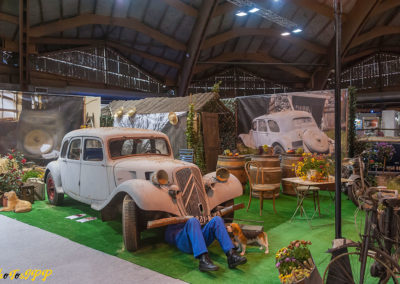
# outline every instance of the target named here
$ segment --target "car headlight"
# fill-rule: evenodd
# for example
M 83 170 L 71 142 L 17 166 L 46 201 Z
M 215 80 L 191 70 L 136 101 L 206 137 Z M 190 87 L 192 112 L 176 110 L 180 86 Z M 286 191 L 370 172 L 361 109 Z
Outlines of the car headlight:
M 168 176 L 167 172 L 164 170 L 159 170 L 154 174 L 153 174 L 152 178 L 152 182 L 156 185 L 167 185 L 169 183 Z
M 216 178 L 218 182 L 225 182 L 229 179 L 230 173 L 228 169 L 224 168 L 220 168 L 216 170 Z

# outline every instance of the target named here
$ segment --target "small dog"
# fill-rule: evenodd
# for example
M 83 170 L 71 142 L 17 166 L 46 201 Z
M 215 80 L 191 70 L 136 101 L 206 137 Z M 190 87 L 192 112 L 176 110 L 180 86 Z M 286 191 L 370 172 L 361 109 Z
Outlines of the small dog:
M 255 232 L 253 231 L 247 231 L 243 232 L 240 226 L 236 223 L 231 223 L 231 224 L 227 226 L 227 231 L 232 233 L 233 235 L 233 242 L 235 246 L 240 246 L 241 250 L 241 255 L 244 255 L 246 251 L 246 247 L 248 243 L 249 244 L 256 243 L 260 245 L 260 251 L 264 246 L 265 248 L 265 254 L 269 254 L 269 247 L 267 233 L 260 231 Z
M 21 200 L 16 195 L 15 191 L 12 191 L 4 193 L 4 196 L 7 200 L 7 206 L 0 209 L 0 211 L 13 211 L 16 213 L 20 213 L 27 212 L 31 211 L 32 207 L 31 203 L 29 201 Z

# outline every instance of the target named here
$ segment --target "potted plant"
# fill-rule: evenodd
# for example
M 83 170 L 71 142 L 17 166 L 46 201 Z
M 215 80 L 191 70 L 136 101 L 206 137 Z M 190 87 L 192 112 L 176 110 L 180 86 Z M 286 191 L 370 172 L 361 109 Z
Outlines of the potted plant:
M 22 179 L 22 175 L 24 174 L 23 170 L 23 166 L 26 162 L 26 160 L 22 154 L 12 149 L 11 152 L 6 155 L 2 158 L 2 162 L 0 170 L 0 193 L 2 201 L 2 205 L 6 206 L 7 201 L 3 197 L 4 193 L 9 191 L 13 191 L 18 192 L 20 188 L 23 184 Z
M 307 283 L 307 279 L 309 279 L 313 276 L 318 277 L 311 274 L 318 274 L 308 246 L 311 245 L 311 241 L 299 240 L 295 240 L 297 241 L 292 241 L 288 247 L 281 248 L 276 254 L 276 262 L 275 266 L 279 271 L 279 278 L 282 284 L 290 284 L 294 283 L 298 284 L 303 283 Z
M 333 164 L 332 160 L 327 157 L 327 156 L 308 153 L 302 153 L 302 159 L 296 164 L 292 164 L 293 170 L 295 171 L 296 175 L 304 180 L 308 180 L 318 182 L 325 181 L 329 179 L 329 175 L 333 173 Z

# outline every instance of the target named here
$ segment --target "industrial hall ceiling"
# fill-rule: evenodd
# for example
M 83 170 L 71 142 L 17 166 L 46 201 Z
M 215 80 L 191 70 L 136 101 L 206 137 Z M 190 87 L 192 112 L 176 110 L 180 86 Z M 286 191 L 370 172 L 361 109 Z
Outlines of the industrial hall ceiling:
M 334 56 L 334 17 L 333 0 L 267 0 L 237 1 L 203 0 L 0 0 L 0 30 L 1 46 L 3 50 L 17 52 L 20 48 L 19 26 L 21 19 L 20 2 L 26 6 L 26 39 L 28 54 L 43 54 L 54 51 L 101 44 L 113 49 L 151 76 L 168 86 L 176 87 L 179 95 L 184 95 L 191 81 L 209 77 L 235 65 L 260 77 L 290 86 L 312 89 L 323 89 L 333 68 Z M 400 53 L 400 0 L 342 0 L 342 40 L 341 53 L 344 66 L 349 66 L 376 52 L 384 51 Z M 256 7 L 258 12 L 246 13 L 246 9 Z M 241 10 L 245 12 L 243 16 L 238 15 Z M 296 33 L 293 28 L 300 30 Z

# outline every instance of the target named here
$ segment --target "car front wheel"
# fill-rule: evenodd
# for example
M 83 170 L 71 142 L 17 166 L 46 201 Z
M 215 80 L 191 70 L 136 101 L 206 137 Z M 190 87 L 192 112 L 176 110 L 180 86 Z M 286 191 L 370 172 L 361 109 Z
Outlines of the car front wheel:
M 123 236 L 125 248 L 128 251 L 136 251 L 138 248 L 140 239 L 139 222 L 139 209 L 134 201 L 129 195 L 126 195 L 123 201 L 122 214 L 122 218 Z
M 56 189 L 54 179 L 51 173 L 52 172 L 49 172 L 46 178 L 46 189 L 49 203 L 53 205 L 60 205 L 62 202 L 64 198 L 64 194 L 58 193 Z
M 280 155 L 285 153 L 285 151 L 283 147 L 279 144 L 274 144 L 273 146 L 273 150 L 275 155 Z

